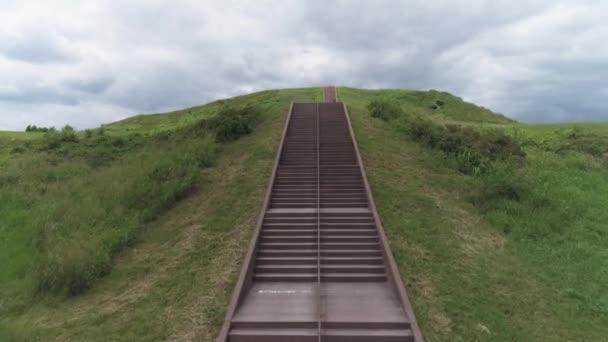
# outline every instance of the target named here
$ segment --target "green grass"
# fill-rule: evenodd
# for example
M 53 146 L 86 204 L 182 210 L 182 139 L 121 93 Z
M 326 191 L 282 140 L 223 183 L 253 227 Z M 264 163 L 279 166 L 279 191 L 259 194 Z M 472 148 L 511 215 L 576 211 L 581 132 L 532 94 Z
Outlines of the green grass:
M 0 138 L 4 139 L 21 140 L 28 140 L 40 138 L 43 136 L 43 133 L 37 132 L 28 132 L 8 131 L 0 131 Z
M 77 143 L 63 142 L 49 151 L 48 139 L 38 133 L 0 133 L 0 205 L 0 340 L 100 341 L 113 340 L 213 340 L 217 335 L 255 223 L 275 155 L 285 113 L 290 101 L 321 101 L 321 89 L 292 89 L 266 91 L 167 114 L 139 116 L 94 129 L 90 138 L 80 131 Z M 608 331 L 607 215 L 608 165 L 608 124 L 526 125 L 517 123 L 445 93 L 393 90 L 366 90 L 339 87 L 338 97 L 347 103 L 377 204 L 426 341 L 603 341 Z M 399 103 L 404 114 L 420 116 L 439 124 L 454 123 L 480 130 L 503 130 L 526 150 L 525 162 L 514 164 L 497 160 L 490 172 L 473 176 L 459 172 L 448 154 L 411 140 L 399 125 L 371 117 L 366 106 L 377 98 L 389 98 Z M 263 119 L 252 133 L 230 143 L 222 143 L 214 154 L 211 134 L 191 135 L 199 120 L 214 117 L 226 103 L 236 106 L 258 103 Z M 81 265 L 80 260 L 97 260 L 106 265 L 77 296 L 37 288 L 40 265 Z M 205 167 L 191 168 L 199 150 L 214 156 Z M 160 185 L 152 186 L 146 182 L 160 180 Z M 517 196 L 504 196 L 504 188 Z
M 361 91 L 340 88 L 338 96 L 348 104 L 373 191 L 397 261 L 404 276 L 422 329 L 428 341 L 602 341 L 608 333 L 608 278 L 605 247 L 608 243 L 607 210 L 608 176 L 604 160 L 574 148 L 558 151 L 542 149 L 535 144 L 523 144 L 528 157 L 522 166 L 502 172 L 498 169 L 486 176 L 472 177 L 457 172 L 443 153 L 413 142 L 396 125 L 371 117 L 365 105 L 374 98 Z M 548 136 L 560 143 L 564 136 L 561 132 L 580 127 L 582 136 L 608 136 L 607 125 L 534 125 L 512 124 L 502 128 L 520 141 L 541 141 Z M 474 204 L 471 198 L 491 188 L 497 182 L 507 182 L 522 190 L 519 200 L 487 197 L 487 202 Z M 485 129 L 485 123 L 472 125 Z
M 375 99 L 387 98 L 396 101 L 401 104 L 402 108 L 406 114 L 415 113 L 421 116 L 442 122 L 453 123 L 502 124 L 514 123 L 514 121 L 503 116 L 488 109 L 474 105 L 446 92 L 434 91 L 398 90 L 394 89 L 390 90 L 370 90 L 350 88 L 340 88 L 339 93 L 347 96 L 348 99 L 355 104 L 366 105 Z M 430 108 L 436 104 L 439 100 L 443 104 L 435 109 Z
M 206 105 L 189 108 L 168 113 L 158 114 L 139 115 L 132 117 L 103 126 L 103 127 L 109 134 L 142 133 L 153 133 L 171 130 L 191 124 L 201 118 L 212 115 L 220 109 L 224 104 L 229 103 L 234 106 L 242 106 L 251 103 L 256 103 L 266 108 L 273 107 L 277 102 L 284 103 L 291 101 L 310 101 L 314 98 L 321 100 L 317 94 L 313 94 L 307 89 L 282 89 L 280 90 L 269 90 L 253 94 L 235 97 L 227 100 L 218 100 Z
M 193 135 L 195 125 L 188 124 L 151 132 L 123 132 L 119 135 L 105 133 L 101 136 L 112 142 L 119 140 L 124 148 L 102 165 L 91 164 L 87 158 L 96 154 L 84 138 L 75 143 L 64 143 L 53 150 L 44 150 L 44 141 L 9 159 L 2 169 L 0 224 L 2 228 L 0 282 L 0 339 L 23 340 L 161 340 L 172 336 L 179 339 L 184 330 L 206 340 L 216 333 L 252 230 L 272 164 L 283 118 L 291 99 L 318 101 L 322 92 L 318 89 L 259 92 L 230 102 L 234 107 L 246 102 L 257 103 L 262 113 L 262 124 L 251 134 L 231 143 L 223 144 L 212 167 L 196 167 L 213 149 L 209 138 Z M 192 325 L 195 316 L 200 320 Z M 96 132 L 91 139 L 99 139 Z
M 8 160 L 14 155 L 19 154 L 20 151 L 23 145 L 30 144 L 35 141 L 42 138 L 43 134 L 42 133 L 24 132 L 4 131 L 0 131 L 0 167 Z

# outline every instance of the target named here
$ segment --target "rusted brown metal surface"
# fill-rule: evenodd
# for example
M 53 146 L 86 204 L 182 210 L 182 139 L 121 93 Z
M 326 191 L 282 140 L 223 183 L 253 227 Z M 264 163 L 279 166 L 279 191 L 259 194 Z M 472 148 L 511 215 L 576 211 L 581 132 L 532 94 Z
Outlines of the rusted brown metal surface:
M 330 103 L 337 102 L 337 94 L 336 87 L 330 86 L 332 87 L 325 87 L 324 90 L 324 100 L 326 103 Z
M 305 341 L 423 341 L 375 208 L 345 106 L 337 101 L 335 89 L 325 89 L 326 103 L 298 103 L 291 106 L 264 206 L 218 340 L 223 342 L 286 341 L 292 342 Z

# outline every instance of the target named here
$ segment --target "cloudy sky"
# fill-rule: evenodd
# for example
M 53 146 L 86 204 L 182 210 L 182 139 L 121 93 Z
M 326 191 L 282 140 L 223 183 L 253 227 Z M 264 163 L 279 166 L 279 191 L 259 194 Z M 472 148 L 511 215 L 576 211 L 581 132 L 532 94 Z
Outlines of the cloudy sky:
M 608 1 L 475 1 L 382 1 L 331 1 L 327 0 L 287 1 L 209 1 L 201 0 L 59 1 L 2 0 L 0 4 L 0 130 L 21 130 L 28 124 L 61 126 L 68 123 L 80 128 L 91 127 L 139 113 L 160 112 L 204 103 L 216 99 L 263 89 L 334 84 L 372 88 L 442 89 L 525 122 L 608 121 L 608 23 Z

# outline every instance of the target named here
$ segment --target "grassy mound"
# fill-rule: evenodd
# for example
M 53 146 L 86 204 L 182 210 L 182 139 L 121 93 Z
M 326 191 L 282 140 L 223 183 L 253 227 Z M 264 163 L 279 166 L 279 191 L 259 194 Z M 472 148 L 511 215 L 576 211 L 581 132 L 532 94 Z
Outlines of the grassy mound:
M 298 89 L 262 92 L 169 113 L 133 117 L 88 132 L 20 133 L 0 132 L 0 328 L 0 340 L 104 341 L 109 340 L 212 340 L 216 337 L 255 223 L 275 155 L 285 113 L 290 101 L 321 101 L 322 89 Z M 338 97 L 347 103 L 376 201 L 424 333 L 428 341 L 602 341 L 608 332 L 608 296 L 605 247 L 608 242 L 606 200 L 608 185 L 608 124 L 523 125 L 442 92 L 338 88 Z M 254 103 L 257 111 L 245 109 Z
M 214 112 L 200 106 L 198 119 L 166 127 L 167 118 L 160 117 L 158 129 L 132 131 L 118 123 L 88 133 L 54 132 L 52 136 L 43 134 L 29 144 L 17 136 L 5 137 L 14 146 L 24 150 L 17 154 L 7 154 L 1 165 L 0 222 L 3 238 L 0 242 L 0 292 L 3 298 L 0 310 L 0 339 L 19 340 L 45 339 L 72 340 L 165 339 L 167 335 L 184 331 L 179 327 L 168 327 L 162 314 L 168 305 L 164 298 L 171 298 L 177 288 L 192 292 L 191 303 L 199 303 L 195 310 L 207 310 L 208 320 L 201 321 L 198 330 L 202 335 L 212 334 L 216 328 L 232 284 L 220 289 L 213 288 L 216 281 L 232 282 L 253 227 L 250 222 L 257 214 L 277 144 L 284 113 L 292 100 L 314 101 L 320 90 L 266 91 L 212 105 Z M 222 261 L 221 271 L 209 271 L 215 257 Z M 191 283 L 193 269 L 200 269 L 199 282 Z M 197 250 L 179 250 L 182 244 L 196 246 Z M 221 278 L 222 271 L 232 276 L 228 279 Z M 216 293 L 210 303 L 206 293 Z M 147 256 L 139 256 L 138 250 L 146 250 Z M 107 315 L 113 316 L 102 323 L 98 321 Z M 178 273 L 184 271 L 188 279 L 180 278 Z M 144 298 L 146 303 L 132 303 Z M 194 315 L 195 307 L 187 314 Z M 208 278 L 215 273 L 219 278 Z
M 371 90 L 348 88 L 339 88 L 340 94 L 347 94 L 348 100 L 338 95 L 340 99 L 354 105 L 367 106 L 376 102 L 382 102 L 390 106 L 374 115 L 387 115 L 394 116 L 395 106 L 400 107 L 397 111 L 407 114 L 415 114 L 424 118 L 446 123 L 474 123 L 505 124 L 514 123 L 514 121 L 500 114 L 492 112 L 490 110 L 462 100 L 462 99 L 446 92 L 442 92 L 434 90 L 426 91 L 404 90 Z
M 608 295 L 605 247 L 608 243 L 607 212 L 608 172 L 607 154 L 608 124 L 533 125 L 516 124 L 484 125 L 495 120 L 495 116 L 463 115 L 452 111 L 451 119 L 430 115 L 427 109 L 403 103 L 401 117 L 375 115 L 368 104 L 380 97 L 394 100 L 400 98 L 399 91 L 375 92 L 339 88 L 338 96 L 348 104 L 373 191 L 396 258 L 407 283 L 418 317 L 427 340 L 438 341 L 602 341 L 608 333 Z M 491 151 L 506 152 L 501 158 L 488 158 L 492 166 L 482 173 L 469 172 L 457 161 L 461 147 L 482 152 L 479 146 L 494 146 Z M 445 126 L 455 121 L 464 125 L 459 128 Z

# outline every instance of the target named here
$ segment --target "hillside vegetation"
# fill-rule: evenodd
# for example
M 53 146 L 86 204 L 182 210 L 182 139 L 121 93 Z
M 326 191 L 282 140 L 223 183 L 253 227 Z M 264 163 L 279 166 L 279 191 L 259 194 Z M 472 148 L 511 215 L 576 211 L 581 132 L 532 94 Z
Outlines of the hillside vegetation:
M 0 137 L 7 147 L 0 169 L 0 295 L 0 340 L 161 340 L 186 331 L 209 341 L 209 329 L 216 329 L 234 279 L 220 273 L 235 274 L 252 229 L 251 223 L 257 214 L 278 141 L 283 116 L 291 100 L 310 101 L 318 100 L 319 89 L 262 92 L 165 115 L 143 116 L 109 125 L 89 132 L 60 131 L 43 133 L 4 134 Z M 186 304 L 198 305 L 177 314 L 166 311 Z M 197 324 L 182 328 L 198 316 Z M 134 127 L 135 122 L 146 122 L 148 126 Z M 215 287 L 224 280 L 225 286 Z
M 450 119 L 438 118 L 420 105 L 415 109 L 395 92 L 381 92 L 342 88 L 337 95 L 348 104 L 373 191 L 395 255 L 407 283 L 422 329 L 428 341 L 603 341 L 608 334 L 608 225 L 608 196 L 608 124 L 525 125 L 519 124 L 486 125 L 481 119 L 468 122 L 464 118 L 478 116 L 453 114 Z M 388 107 L 397 107 L 398 114 L 373 118 L 373 100 L 382 102 Z M 473 171 L 479 160 L 470 155 L 486 158 L 487 164 L 482 173 Z M 491 159 L 488 150 L 503 156 Z M 488 117 L 487 122 L 496 122 L 495 117 Z M 449 126 L 460 121 L 462 126 Z
M 66 129 L 50 133 L 0 133 L 0 340 L 91 341 L 181 340 L 212 341 L 218 332 L 261 205 L 289 101 L 322 101 L 322 88 L 265 91 L 170 113 L 137 116 L 82 133 Z M 378 208 L 427 341 L 603 341 L 608 332 L 607 211 L 608 124 L 523 125 L 444 92 L 339 88 L 338 95 L 348 106 Z

